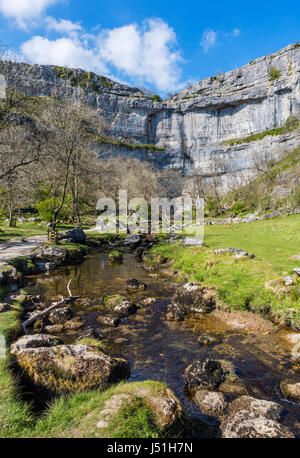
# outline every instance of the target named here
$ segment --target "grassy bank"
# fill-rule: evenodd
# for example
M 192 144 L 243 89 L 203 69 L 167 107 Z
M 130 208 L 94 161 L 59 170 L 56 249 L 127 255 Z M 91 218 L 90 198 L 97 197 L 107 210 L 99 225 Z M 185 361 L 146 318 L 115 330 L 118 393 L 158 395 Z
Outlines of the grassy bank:
M 205 230 L 205 247 L 197 247 L 183 246 L 179 243 L 171 244 L 160 243 L 151 250 L 152 262 L 155 258 L 171 260 L 165 266 L 171 268 L 179 280 L 185 280 L 204 283 L 204 285 L 216 287 L 220 304 L 236 310 L 249 310 L 263 314 L 288 325 L 300 326 L 300 278 L 295 275 L 294 280 L 295 284 L 287 287 L 282 280 L 283 275 L 292 275 L 294 267 L 300 267 L 300 262 L 290 258 L 300 252 L 300 215 L 294 215 L 285 218 L 228 226 L 207 226 Z M 229 247 L 245 250 L 256 255 L 254 259 L 246 258 L 237 259 L 231 254 L 214 254 L 215 249 Z
M 47 229 L 48 231 L 47 225 L 39 223 L 23 222 L 25 223 L 17 223 L 17 227 L 8 227 L 8 223 L 0 219 L 0 243 L 6 242 L 13 238 L 19 237 L 22 238 L 26 238 L 34 236 L 47 234 Z M 75 227 L 72 225 L 60 225 L 58 228 L 59 231 L 64 231 L 69 230 Z

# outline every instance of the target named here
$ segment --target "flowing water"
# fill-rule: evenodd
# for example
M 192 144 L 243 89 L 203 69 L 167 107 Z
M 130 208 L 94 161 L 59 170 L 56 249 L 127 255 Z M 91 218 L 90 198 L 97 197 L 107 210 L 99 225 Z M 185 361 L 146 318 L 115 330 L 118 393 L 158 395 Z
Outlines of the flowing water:
M 136 261 L 130 253 L 125 253 L 122 264 L 110 264 L 106 252 L 92 252 L 81 265 L 61 268 L 50 274 L 32 279 L 27 287 L 28 293 L 38 295 L 50 301 L 61 295 L 66 295 L 66 285 L 72 277 L 72 294 L 82 296 L 73 307 L 75 313 L 81 317 L 87 327 L 93 327 L 101 330 L 106 351 L 112 356 L 127 358 L 131 367 L 131 381 L 150 379 L 165 382 L 176 394 L 191 416 L 197 419 L 203 419 L 199 409 L 184 393 L 184 370 L 195 359 L 208 357 L 225 360 L 232 363 L 238 376 L 252 396 L 281 403 L 285 409 L 283 423 L 291 428 L 300 437 L 300 404 L 295 403 L 282 399 L 279 388 L 280 381 L 286 378 L 293 378 L 299 381 L 300 373 L 300 361 L 293 358 L 291 354 L 291 346 L 283 336 L 289 331 L 283 329 L 270 334 L 254 334 L 231 328 L 213 316 L 196 314 L 190 316 L 183 322 L 179 323 L 166 321 L 165 315 L 173 289 L 172 280 L 144 270 L 141 264 Z M 136 314 L 127 318 L 116 328 L 105 328 L 97 324 L 97 316 L 104 314 L 103 297 L 117 293 L 122 294 L 140 306 Z M 124 281 L 134 278 L 144 281 L 148 286 L 145 291 L 127 292 Z M 199 345 L 197 338 L 207 332 L 217 338 L 217 344 L 207 347 Z M 60 336 L 65 343 L 72 343 L 83 332 L 84 328 L 76 331 L 70 331 Z M 142 305 L 141 300 L 150 297 L 157 300 L 152 305 Z M 237 393 L 228 390 L 227 394 L 229 398 L 237 397 Z

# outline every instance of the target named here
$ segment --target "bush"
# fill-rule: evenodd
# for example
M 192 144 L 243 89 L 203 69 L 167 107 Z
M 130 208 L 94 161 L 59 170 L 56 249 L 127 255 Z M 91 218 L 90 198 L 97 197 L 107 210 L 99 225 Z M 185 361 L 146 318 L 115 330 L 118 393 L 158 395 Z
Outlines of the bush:
M 239 201 L 234 203 L 231 209 L 232 213 L 239 213 L 246 210 L 245 204 L 243 202 Z
M 156 94 L 152 96 L 152 100 L 156 102 L 162 102 L 162 101 L 161 97 L 157 94 Z
M 280 76 L 280 71 L 277 67 L 273 66 L 270 68 L 269 75 L 270 80 L 274 80 L 279 78 Z
M 292 115 L 287 118 L 285 126 L 287 130 L 293 130 L 299 127 L 300 127 L 300 122 L 298 118 L 296 116 Z

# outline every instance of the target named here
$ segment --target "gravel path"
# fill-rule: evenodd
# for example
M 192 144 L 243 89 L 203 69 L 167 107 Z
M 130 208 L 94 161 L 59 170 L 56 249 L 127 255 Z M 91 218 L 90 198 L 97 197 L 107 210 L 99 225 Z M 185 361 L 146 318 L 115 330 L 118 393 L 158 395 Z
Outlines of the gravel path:
M 12 239 L 8 242 L 0 244 L 0 262 L 6 262 L 16 257 L 23 256 L 27 256 L 31 254 L 34 250 L 43 244 L 47 241 L 47 235 L 38 235 L 40 236 L 35 236 L 27 238 L 16 238 Z

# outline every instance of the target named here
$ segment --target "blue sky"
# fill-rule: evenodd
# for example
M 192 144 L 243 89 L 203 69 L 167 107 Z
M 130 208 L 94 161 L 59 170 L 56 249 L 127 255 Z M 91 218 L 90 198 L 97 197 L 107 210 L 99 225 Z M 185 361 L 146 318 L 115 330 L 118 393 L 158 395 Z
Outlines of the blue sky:
M 283 47 L 300 40 L 300 1 L 289 0 L 287 9 L 282 1 L 256 1 L 247 2 L 229 1 L 161 0 L 91 0 L 87 1 L 73 0 L 0 0 L 0 40 L 4 48 L 13 48 L 21 60 L 33 63 L 79 67 L 99 73 L 128 84 L 149 87 L 162 95 L 176 91 L 192 83 L 207 77 L 239 67 L 258 57 L 269 54 Z

